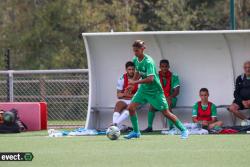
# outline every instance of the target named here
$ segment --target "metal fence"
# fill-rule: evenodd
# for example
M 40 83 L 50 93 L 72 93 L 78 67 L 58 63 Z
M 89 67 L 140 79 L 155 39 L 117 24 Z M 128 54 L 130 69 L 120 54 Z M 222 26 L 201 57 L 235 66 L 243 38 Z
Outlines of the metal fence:
M 41 70 L 7 71 L 0 71 L 0 101 L 3 102 L 11 101 L 14 102 L 47 102 L 48 108 L 48 126 L 83 126 L 87 117 L 89 87 L 88 82 L 88 69 L 77 69 L 75 70 Z

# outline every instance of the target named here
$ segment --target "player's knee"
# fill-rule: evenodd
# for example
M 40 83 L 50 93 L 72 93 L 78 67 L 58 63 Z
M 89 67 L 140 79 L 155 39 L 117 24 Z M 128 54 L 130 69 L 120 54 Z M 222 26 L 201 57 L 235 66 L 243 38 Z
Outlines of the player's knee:
M 131 105 L 130 104 L 127 108 L 129 112 L 129 115 L 135 115 L 135 107 Z
M 217 123 L 217 127 L 218 126 L 222 127 L 223 123 L 222 121 L 218 121 Z
M 216 125 L 210 124 L 209 124 L 208 129 L 214 129 L 212 128 Z
M 170 116 L 171 118 L 171 114 L 170 110 L 165 110 L 164 109 L 163 114 L 169 118 Z
M 122 101 L 119 101 L 116 103 L 116 107 L 127 105 Z
M 114 112 L 120 112 L 124 109 L 126 108 L 126 104 L 124 102 L 120 101 L 118 101 L 115 106 L 115 108 Z

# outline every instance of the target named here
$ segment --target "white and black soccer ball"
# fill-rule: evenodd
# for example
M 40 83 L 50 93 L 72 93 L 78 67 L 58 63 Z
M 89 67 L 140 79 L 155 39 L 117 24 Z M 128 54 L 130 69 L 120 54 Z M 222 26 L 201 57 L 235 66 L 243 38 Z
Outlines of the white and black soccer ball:
M 107 130 L 106 133 L 107 137 L 111 140 L 117 140 L 120 136 L 120 129 L 118 127 L 114 126 L 110 126 Z

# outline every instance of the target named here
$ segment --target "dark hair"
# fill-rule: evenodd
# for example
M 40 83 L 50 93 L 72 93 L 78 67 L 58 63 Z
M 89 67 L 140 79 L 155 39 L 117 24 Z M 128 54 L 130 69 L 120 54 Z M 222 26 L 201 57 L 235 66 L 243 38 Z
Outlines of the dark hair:
M 145 47 L 145 42 L 141 40 L 136 40 L 133 44 L 132 46 L 136 48 L 141 48 Z
M 169 61 L 167 59 L 164 59 L 160 60 L 160 65 L 163 64 L 167 64 L 169 67 Z
M 125 65 L 125 67 L 126 69 L 131 66 L 134 67 L 135 67 L 134 63 L 130 61 L 128 61 Z
M 206 88 L 201 88 L 199 92 L 205 92 L 209 93 L 208 89 Z

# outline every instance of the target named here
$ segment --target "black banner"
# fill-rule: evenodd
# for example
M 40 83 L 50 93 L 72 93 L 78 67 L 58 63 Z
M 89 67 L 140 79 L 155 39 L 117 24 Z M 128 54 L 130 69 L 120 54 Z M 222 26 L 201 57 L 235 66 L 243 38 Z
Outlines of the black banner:
M 34 157 L 32 153 L 30 152 L 0 152 L 0 161 L 32 161 L 32 160 Z

